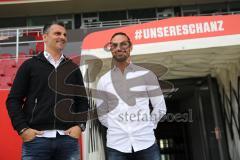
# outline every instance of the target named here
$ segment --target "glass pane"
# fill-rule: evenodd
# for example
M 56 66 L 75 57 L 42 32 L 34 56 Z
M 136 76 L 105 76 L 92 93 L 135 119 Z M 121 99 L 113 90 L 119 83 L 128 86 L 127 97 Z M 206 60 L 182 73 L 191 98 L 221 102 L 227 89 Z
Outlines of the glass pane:
M 121 20 L 125 20 L 127 18 L 127 14 L 126 11 L 112 11 L 110 12 L 100 12 L 99 15 L 99 20 L 102 21 L 110 21 Z
M 98 13 L 96 12 L 93 12 L 89 13 L 83 13 L 82 16 L 83 18 L 94 17 L 98 17 Z
M 61 19 L 63 20 L 59 19 L 58 18 L 58 22 L 62 22 L 64 25 L 66 29 L 73 29 L 72 26 L 73 28 L 72 24 L 72 20 L 67 20 Z
M 230 11 L 240 11 L 240 2 L 233 2 L 235 3 L 230 3 L 229 5 Z
M 23 27 L 27 26 L 27 18 L 24 18 L 18 17 L 16 18 L 1 18 L 0 21 L 0 28 L 16 27 Z
M 162 139 L 160 139 L 160 148 L 163 149 L 164 147 L 164 143 Z
M 73 17 L 73 15 L 69 14 L 65 15 L 57 15 L 57 19 L 72 19 Z
M 28 23 L 29 26 L 42 26 L 46 24 L 53 22 L 51 21 L 56 21 L 56 16 L 41 16 L 41 17 L 39 16 L 37 17 L 33 17 L 29 18 Z
M 225 4 L 208 4 L 204 5 L 201 5 L 199 6 L 200 10 L 201 15 L 202 14 L 213 13 L 222 12 L 226 12 L 227 10 L 227 5 Z
M 129 14 L 128 17 L 134 19 L 150 18 L 155 18 L 156 16 L 156 9 L 154 8 L 150 9 L 143 9 L 133 10 L 129 10 L 128 13 Z

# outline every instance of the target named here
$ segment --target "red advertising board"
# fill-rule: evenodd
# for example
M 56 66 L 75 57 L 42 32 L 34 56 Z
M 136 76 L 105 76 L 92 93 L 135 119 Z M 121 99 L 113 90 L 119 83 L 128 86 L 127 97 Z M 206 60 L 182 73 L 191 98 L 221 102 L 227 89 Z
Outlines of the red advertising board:
M 236 26 L 236 22 L 240 20 L 240 15 L 219 15 L 221 16 L 216 16 L 182 17 L 178 17 L 161 20 L 149 22 L 148 23 L 140 24 L 124 27 L 103 31 L 95 32 L 89 35 L 85 38 L 83 42 L 82 49 L 92 49 L 103 48 L 104 45 L 109 42 L 110 36 L 117 32 L 124 32 L 129 35 L 133 44 L 143 44 L 159 42 L 164 42 L 181 40 L 202 38 L 209 37 L 213 37 L 229 35 L 240 34 L 240 28 Z
M 14 130 L 13 130 L 10 119 L 9 119 L 7 111 L 5 104 L 6 99 L 9 92 L 8 90 L 0 90 L 0 159 L 3 160 L 20 160 L 21 158 L 21 145 L 22 143 L 20 138 Z

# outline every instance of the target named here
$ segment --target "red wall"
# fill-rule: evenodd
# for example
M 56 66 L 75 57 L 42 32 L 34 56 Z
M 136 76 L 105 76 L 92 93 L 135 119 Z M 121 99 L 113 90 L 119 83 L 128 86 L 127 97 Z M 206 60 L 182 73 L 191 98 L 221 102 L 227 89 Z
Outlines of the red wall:
M 11 122 L 8 116 L 5 104 L 6 99 L 9 91 L 3 90 L 2 92 L 0 89 L 0 160 L 20 160 L 21 158 L 21 143 L 22 143 L 20 138 L 17 134 L 13 129 L 11 123 Z
M 9 119 L 5 104 L 5 102 L 9 92 L 8 90 L 0 90 L 0 160 L 20 160 L 21 158 L 21 147 L 22 141 L 20 137 L 17 134 L 12 127 L 10 119 Z M 79 140 L 79 141 L 81 145 L 81 137 Z M 82 152 L 82 148 L 80 148 L 81 150 Z

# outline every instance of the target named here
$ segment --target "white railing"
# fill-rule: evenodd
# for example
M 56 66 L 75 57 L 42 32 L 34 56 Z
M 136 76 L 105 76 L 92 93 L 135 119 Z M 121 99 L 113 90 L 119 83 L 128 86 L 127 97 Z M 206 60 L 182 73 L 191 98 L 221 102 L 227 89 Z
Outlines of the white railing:
M 42 42 L 41 40 L 39 41 L 36 40 L 32 41 L 19 41 L 20 39 L 20 37 L 27 36 L 30 34 L 42 35 L 43 31 L 43 26 L 38 26 L 40 27 L 30 27 L 14 28 L 10 28 L 0 29 L 0 40 L 6 42 L 0 42 L 0 47 L 8 45 L 15 45 L 16 47 L 16 59 L 18 59 L 19 53 L 19 45 L 22 44 L 28 44 L 33 43 Z M 11 38 L 14 38 L 14 41 L 7 41 Z
M 18 31 L 19 36 L 28 35 L 28 33 L 31 33 L 42 34 L 43 30 L 43 26 L 38 26 L 40 27 L 26 27 L 18 28 L 20 27 L 14 28 L 8 28 L 0 29 L 0 35 L 0 39 L 4 39 L 2 38 L 1 37 L 15 37 Z
M 153 18 L 135 19 L 122 20 L 108 21 L 90 22 L 89 22 L 82 24 L 81 28 L 83 29 L 94 28 L 103 28 L 112 27 L 125 26 L 129 25 L 138 24 L 144 23 L 156 20 L 160 20 L 168 18 L 172 18 L 170 17 L 161 17 L 159 18 L 155 17 L 157 18 Z M 203 14 L 193 15 L 196 16 L 210 16 L 223 15 L 227 15 L 240 14 L 240 11 L 236 11 L 234 12 L 219 12 L 208 14 Z
M 124 26 L 136 24 L 139 24 L 152 21 L 157 20 L 158 20 L 161 18 L 147 18 L 143 19 L 133 19 L 123 20 L 107 21 L 92 22 L 84 23 L 81 27 L 82 29 L 89 28 L 104 28 L 111 27 Z M 162 17 L 161 20 L 162 19 L 163 19 Z

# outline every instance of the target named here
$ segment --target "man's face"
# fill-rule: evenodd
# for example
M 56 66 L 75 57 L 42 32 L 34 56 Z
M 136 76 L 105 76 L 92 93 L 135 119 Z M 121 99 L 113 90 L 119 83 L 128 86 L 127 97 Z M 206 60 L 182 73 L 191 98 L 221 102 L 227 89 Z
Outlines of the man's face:
M 112 37 L 111 44 L 111 51 L 114 59 L 118 62 L 126 62 L 129 57 L 130 57 L 130 53 L 132 49 L 132 46 L 127 37 L 123 35 L 116 35 L 113 39 Z
M 63 27 L 59 25 L 55 24 L 51 26 L 48 30 L 48 32 L 43 35 L 43 37 L 46 47 L 47 50 L 52 50 L 57 52 L 61 52 L 64 48 L 66 44 L 67 40 L 67 38 L 66 29 Z

